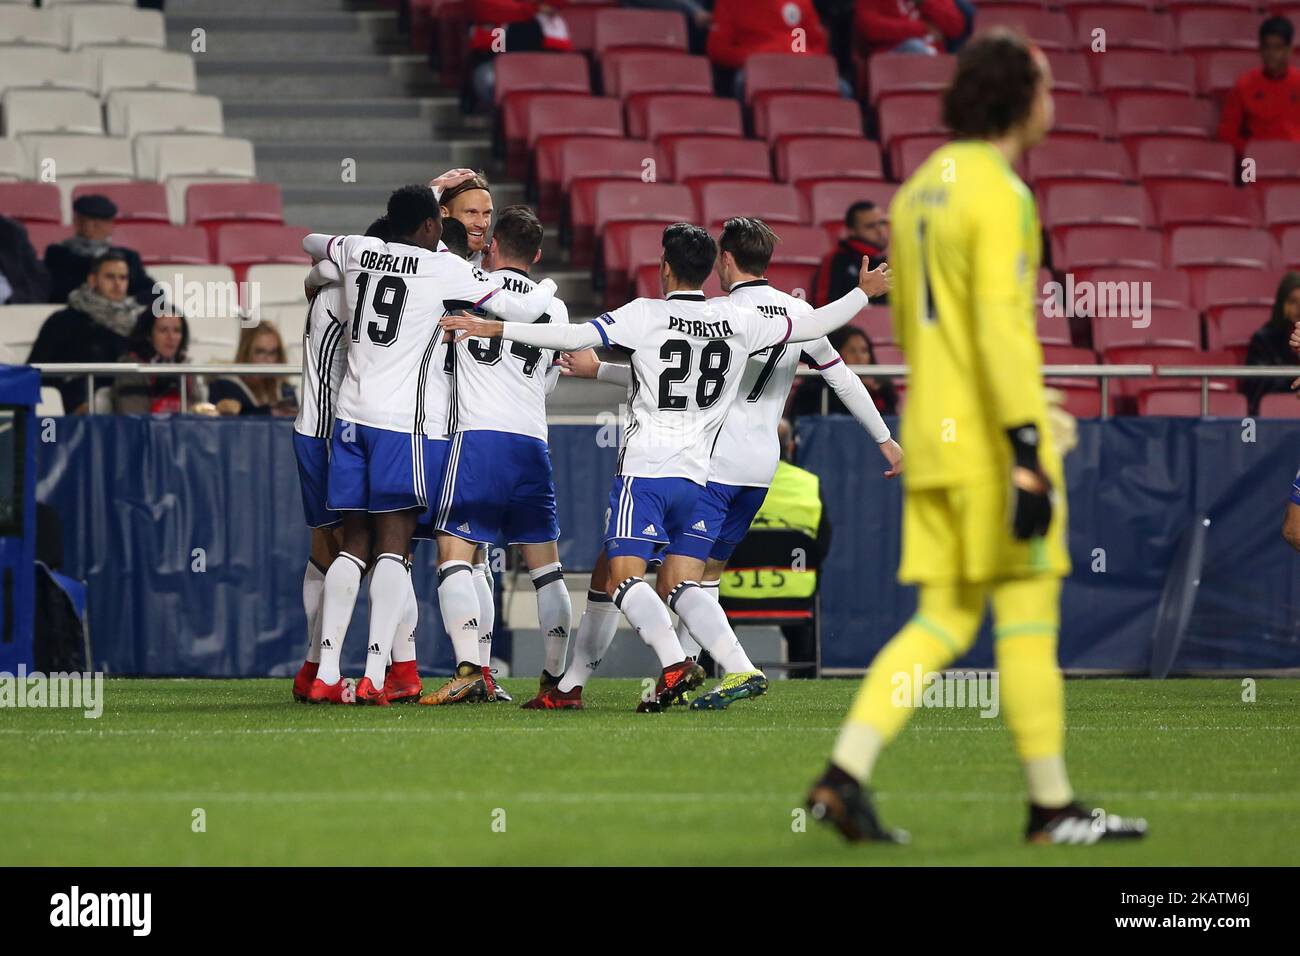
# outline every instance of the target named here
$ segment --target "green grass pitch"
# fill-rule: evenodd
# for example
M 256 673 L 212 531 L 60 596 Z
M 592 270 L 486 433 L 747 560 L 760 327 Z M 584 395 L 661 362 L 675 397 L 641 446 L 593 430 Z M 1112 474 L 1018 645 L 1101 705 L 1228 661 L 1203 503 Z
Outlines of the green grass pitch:
M 1029 848 L 1019 842 L 1025 807 L 1010 738 L 999 720 L 980 718 L 975 710 L 922 710 L 882 758 L 875 781 L 883 819 L 913 832 L 910 847 L 848 847 L 812 820 L 801 833 L 795 812 L 825 760 L 857 681 L 775 682 L 768 697 L 720 712 L 631 713 L 641 685 L 635 681 L 596 681 L 584 712 L 535 713 L 508 704 L 375 708 L 310 707 L 290 702 L 288 680 L 199 681 L 107 680 L 104 713 L 97 721 L 67 710 L 0 710 L 0 863 L 38 865 L 480 864 L 1185 865 L 1294 864 L 1300 835 L 1300 680 L 1260 679 L 1254 703 L 1245 703 L 1238 680 L 1090 680 L 1068 682 L 1068 755 L 1075 786 L 1088 804 L 1148 817 L 1152 835 L 1142 844 L 1082 848 Z M 522 701 L 536 685 L 522 679 L 503 682 Z M 205 832 L 194 832 L 195 809 L 204 813 Z

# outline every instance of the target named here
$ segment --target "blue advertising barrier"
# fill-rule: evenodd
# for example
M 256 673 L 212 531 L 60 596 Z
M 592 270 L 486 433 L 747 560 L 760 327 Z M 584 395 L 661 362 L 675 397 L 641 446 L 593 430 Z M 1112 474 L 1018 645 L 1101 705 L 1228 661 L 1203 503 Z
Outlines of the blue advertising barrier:
M 20 663 L 31 669 L 34 663 L 35 548 L 35 495 L 36 469 L 34 411 L 40 395 L 40 374 L 28 367 L 0 365 L 0 538 L 0 671 L 13 674 Z
M 308 549 L 288 420 L 96 416 L 43 420 L 37 445 L 38 499 L 58 509 L 65 527 L 65 572 L 88 583 L 88 613 L 95 665 L 113 673 L 252 677 L 291 674 L 302 658 L 305 628 L 300 589 Z M 1116 419 L 1080 423 L 1080 445 L 1067 461 L 1073 572 L 1064 589 L 1061 658 L 1065 667 L 1145 673 L 1150 663 L 1155 619 L 1171 561 L 1185 533 L 1204 515 L 1211 520 L 1192 619 L 1174 670 L 1300 666 L 1295 620 L 1298 561 L 1277 533 L 1300 449 L 1300 423 L 1260 420 L 1249 435 L 1240 422 L 1220 420 Z M 900 486 L 883 478 L 883 461 L 873 443 L 851 419 L 833 416 L 799 421 L 801 464 L 818 473 L 834 529 L 832 548 L 823 571 L 823 662 L 830 668 L 861 668 L 913 610 L 913 592 L 895 583 L 900 531 Z M 554 426 L 550 447 L 558 484 L 562 560 L 572 569 L 589 569 L 599 548 L 615 451 L 599 438 L 597 426 Z M 414 582 L 421 603 L 417 648 L 426 672 L 448 672 L 453 661 L 437 615 L 433 549 L 425 544 L 415 555 Z M 365 652 L 365 586 L 343 660 L 347 669 L 359 672 Z M 965 663 L 989 666 L 991 643 L 984 633 Z

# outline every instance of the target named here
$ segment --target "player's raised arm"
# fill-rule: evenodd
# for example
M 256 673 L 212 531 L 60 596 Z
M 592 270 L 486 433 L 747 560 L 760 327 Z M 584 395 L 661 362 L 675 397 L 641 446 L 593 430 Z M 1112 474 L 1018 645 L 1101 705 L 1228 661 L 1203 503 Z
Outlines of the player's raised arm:
M 868 257 L 864 256 L 858 286 L 840 299 L 814 310 L 811 315 L 793 322 L 787 341 L 796 342 L 808 342 L 821 338 L 847 323 L 868 304 L 869 297 L 883 294 L 889 290 L 892 284 L 892 275 L 887 263 L 882 263 L 874 270 L 868 270 Z
M 886 477 L 895 477 L 902 471 L 902 451 L 893 438 L 868 390 L 857 375 L 850 371 L 828 340 L 822 338 L 809 345 L 805 351 L 824 380 L 854 417 L 878 444 L 890 467 L 885 473 Z
M 536 324 L 532 321 L 500 321 L 480 318 L 466 313 L 460 313 L 441 318 L 441 324 L 444 329 L 464 333 L 457 336 L 457 341 L 466 337 L 493 338 L 499 337 L 537 347 L 562 351 L 571 351 L 595 347 L 604 344 L 601 333 L 595 327 L 595 320 L 577 325 L 562 325 Z M 490 309 L 496 301 L 495 296 L 490 302 L 481 304 L 483 308 Z

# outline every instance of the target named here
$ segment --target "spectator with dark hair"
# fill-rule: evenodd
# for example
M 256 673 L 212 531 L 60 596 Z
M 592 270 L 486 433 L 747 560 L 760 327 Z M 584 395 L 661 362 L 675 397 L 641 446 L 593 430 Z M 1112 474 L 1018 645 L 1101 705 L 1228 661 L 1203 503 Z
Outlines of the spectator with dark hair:
M 48 274 L 31 243 L 25 226 L 19 221 L 0 215 L 0 304 L 31 304 L 48 302 L 49 280 Z
M 141 414 L 179 412 L 181 408 L 181 389 L 185 388 L 187 401 L 190 408 L 203 399 L 204 390 L 197 378 L 147 375 L 117 377 L 113 387 L 113 410 L 120 414 Z M 178 310 L 168 308 L 156 315 L 150 308 L 142 312 L 130 339 L 130 350 L 121 358 L 122 362 L 144 364 L 183 364 L 188 362 L 189 325 Z
M 870 52 L 892 52 L 934 55 L 946 51 L 955 51 L 969 31 L 970 23 L 968 16 L 954 0 L 858 0 L 856 20 L 858 36 Z
M 493 108 L 495 81 L 494 56 L 501 52 L 569 51 L 574 48 L 561 12 L 569 0 L 470 0 L 469 11 L 474 23 L 469 37 L 470 58 L 469 75 L 474 103 L 480 111 L 489 111 Z M 471 91 L 467 90 L 464 97 L 468 101 Z
M 863 256 L 869 257 L 870 268 L 874 269 L 885 261 L 888 242 L 888 224 L 885 212 L 868 199 L 851 204 L 846 212 L 844 221 L 847 234 L 820 264 L 814 283 L 813 303 L 820 307 L 844 295 L 857 286 Z M 887 293 L 878 298 L 882 302 L 888 302 Z
M 28 359 L 28 363 L 115 363 L 128 348 L 128 337 L 132 332 L 143 306 L 128 296 L 129 269 L 127 259 L 120 250 L 110 250 L 93 260 L 84 284 L 71 291 L 66 308 L 52 314 L 42 325 Z M 43 383 L 59 388 L 65 408 L 70 414 L 84 412 L 94 395 L 87 393 L 85 376 L 75 375 L 66 379 L 46 378 Z
M 1259 29 L 1259 49 L 1262 65 L 1239 76 L 1224 103 L 1217 138 L 1232 145 L 1239 156 L 1243 153 L 1247 142 L 1253 139 L 1300 142 L 1300 71 L 1290 65 L 1294 33 L 1293 24 L 1285 17 L 1275 16 L 1264 20 Z
M 264 415 L 289 416 L 297 414 L 298 402 L 293 388 L 285 378 L 278 376 L 250 376 L 226 375 L 210 384 L 208 398 L 222 415 Z M 242 329 L 235 357 L 235 364 L 285 364 L 287 359 L 282 339 L 276 326 L 267 320 L 255 326 Z
M 826 380 L 820 376 L 807 376 L 802 379 L 795 390 L 789 416 L 793 421 L 801 415 L 822 413 L 823 395 L 826 399 L 826 414 L 851 414 L 835 392 L 827 392 Z M 831 333 L 828 338 L 847 366 L 877 364 L 873 346 L 866 332 L 854 326 L 844 326 Z M 862 376 L 862 381 L 882 415 L 894 415 L 897 411 L 897 394 L 891 380 Z
M 82 195 L 73 204 L 74 236 L 47 247 L 44 259 L 50 278 L 50 302 L 65 302 L 72 290 L 84 284 L 92 261 L 112 248 L 121 253 L 128 267 L 128 294 L 142 304 L 148 305 L 153 300 L 153 279 L 146 273 L 139 256 L 135 251 L 112 245 L 112 232 L 118 209 L 111 200 L 101 195 Z
M 1246 359 L 1247 366 L 1293 366 L 1298 361 L 1289 341 L 1300 320 L 1300 272 L 1290 271 L 1283 276 L 1278 286 L 1270 318 L 1252 337 L 1249 343 Z M 1259 402 L 1265 394 L 1290 391 L 1290 381 L 1283 377 L 1273 378 L 1255 378 L 1243 380 L 1243 390 L 1247 396 L 1251 415 L 1257 414 Z
M 714 66 L 722 71 L 733 71 L 734 94 L 741 100 L 744 96 L 744 66 L 749 57 L 757 53 L 804 53 L 829 55 L 831 51 L 827 32 L 811 0 L 717 0 L 707 44 L 707 53 Z M 852 86 L 841 78 L 841 94 L 852 97 Z

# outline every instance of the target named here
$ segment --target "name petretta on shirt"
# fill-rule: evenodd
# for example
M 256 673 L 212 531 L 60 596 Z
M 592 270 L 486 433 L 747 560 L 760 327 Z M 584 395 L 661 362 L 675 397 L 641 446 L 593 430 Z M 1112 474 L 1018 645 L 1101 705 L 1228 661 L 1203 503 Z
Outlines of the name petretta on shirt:
M 691 336 L 717 339 L 730 337 L 734 335 L 732 328 L 728 321 L 708 322 L 686 319 L 669 316 L 669 331 L 678 331 Z
M 395 255 L 367 250 L 360 253 L 360 268 L 371 271 L 407 274 L 413 275 L 418 273 L 419 257 L 410 255 Z

